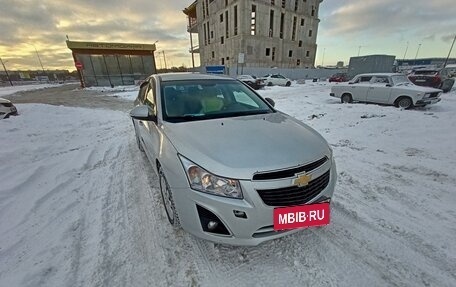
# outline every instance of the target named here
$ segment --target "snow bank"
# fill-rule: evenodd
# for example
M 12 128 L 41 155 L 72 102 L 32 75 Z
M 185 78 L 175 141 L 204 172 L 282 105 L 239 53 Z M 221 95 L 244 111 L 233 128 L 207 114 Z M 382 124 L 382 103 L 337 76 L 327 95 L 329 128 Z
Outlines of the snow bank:
M 18 92 L 34 90 L 43 89 L 59 86 L 61 85 L 59 84 L 34 84 L 30 85 L 22 85 L 14 86 L 0 87 L 0 97 L 14 94 Z

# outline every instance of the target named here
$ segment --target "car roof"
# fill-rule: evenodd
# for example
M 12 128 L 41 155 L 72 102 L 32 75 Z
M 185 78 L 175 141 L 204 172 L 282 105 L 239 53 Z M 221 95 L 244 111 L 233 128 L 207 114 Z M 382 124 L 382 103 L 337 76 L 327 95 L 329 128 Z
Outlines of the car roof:
M 159 74 L 153 75 L 163 82 L 170 81 L 191 80 L 234 80 L 234 79 L 228 76 L 224 75 L 204 74 L 200 73 L 162 73 L 164 74 Z

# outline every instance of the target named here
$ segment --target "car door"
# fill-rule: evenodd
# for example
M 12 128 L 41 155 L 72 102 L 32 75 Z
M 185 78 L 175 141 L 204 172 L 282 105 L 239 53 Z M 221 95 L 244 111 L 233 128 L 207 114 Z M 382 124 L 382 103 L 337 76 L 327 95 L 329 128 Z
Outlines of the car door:
M 349 91 L 351 92 L 353 100 L 358 101 L 365 102 L 367 97 L 368 90 L 370 86 L 370 81 L 372 78 L 372 76 L 361 76 L 357 79 L 356 79 L 354 83 L 350 85 Z
M 287 80 L 284 76 L 280 75 L 277 75 L 277 79 L 278 83 L 276 84 L 281 85 L 286 85 Z
M 140 131 L 145 148 L 145 151 L 151 161 L 157 159 L 160 148 L 160 133 L 157 122 L 159 118 L 157 106 L 157 99 L 156 94 L 157 88 L 155 79 L 151 78 L 149 82 L 149 86 L 147 90 L 143 104 L 148 106 L 154 112 L 157 117 L 157 121 L 138 121 Z
M 392 90 L 392 82 L 388 76 L 374 76 L 371 80 L 369 90 L 368 89 L 367 97 L 366 101 L 374 103 L 387 104 L 389 100 Z

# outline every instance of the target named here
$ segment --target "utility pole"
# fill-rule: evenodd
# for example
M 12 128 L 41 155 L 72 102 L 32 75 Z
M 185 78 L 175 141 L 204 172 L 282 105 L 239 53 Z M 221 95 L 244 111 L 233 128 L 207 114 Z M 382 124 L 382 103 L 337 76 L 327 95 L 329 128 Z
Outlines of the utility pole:
M 0 56 L 0 61 L 6 74 L 7 78 L 9 81 L 11 86 L 13 86 L 13 84 L 11 80 L 7 70 L 2 59 L 1 58 Z
M 360 56 L 360 52 L 362 47 L 360 44 L 358 51 L 358 56 Z
M 454 44 L 456 40 L 456 34 L 455 36 L 452 43 L 450 50 L 446 59 L 444 63 L 443 68 L 445 68 L 447 64 L 449 58 L 451 54 Z

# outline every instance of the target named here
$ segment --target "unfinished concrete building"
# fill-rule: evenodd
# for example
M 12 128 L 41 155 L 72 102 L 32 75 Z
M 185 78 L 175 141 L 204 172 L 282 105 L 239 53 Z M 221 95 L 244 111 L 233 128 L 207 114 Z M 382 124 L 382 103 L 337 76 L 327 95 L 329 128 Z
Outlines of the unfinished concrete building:
M 197 0 L 184 10 L 188 18 L 188 29 L 191 44 L 190 53 L 200 53 L 201 66 L 216 65 L 223 65 L 232 69 L 240 66 L 249 67 L 307 68 L 314 67 L 317 47 L 316 42 L 319 21 L 318 16 L 319 6 L 322 0 L 241 0 Z M 197 43 L 193 36 L 194 32 L 198 34 Z

